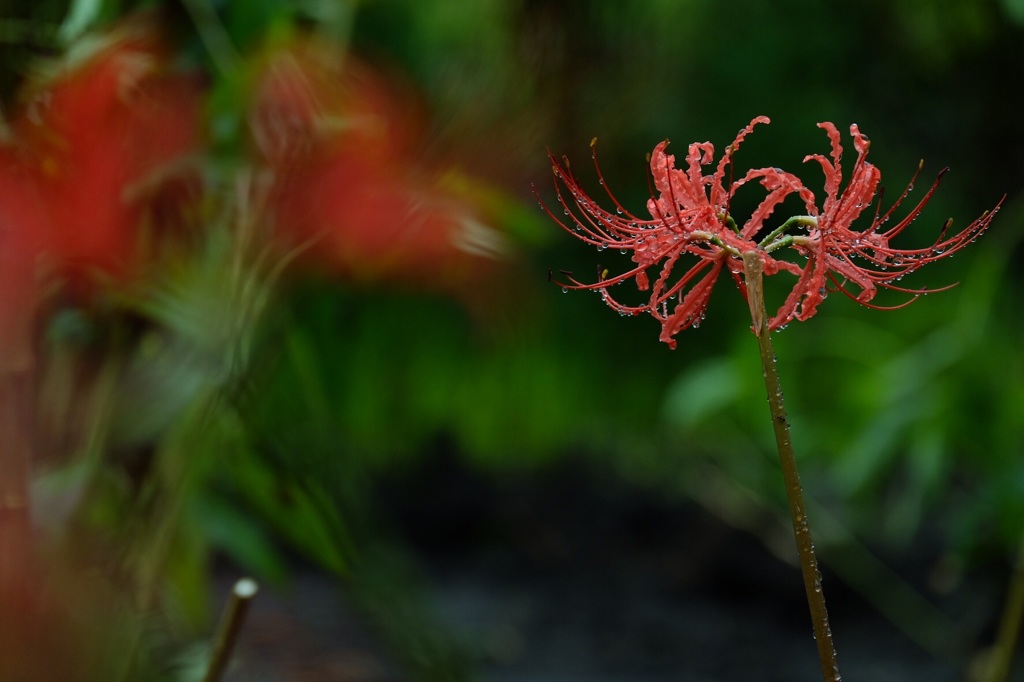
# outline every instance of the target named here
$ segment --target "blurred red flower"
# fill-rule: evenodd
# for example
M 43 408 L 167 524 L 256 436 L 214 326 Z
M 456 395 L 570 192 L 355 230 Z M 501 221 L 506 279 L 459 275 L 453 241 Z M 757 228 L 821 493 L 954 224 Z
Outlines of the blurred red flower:
M 169 55 L 152 26 L 132 22 L 110 35 L 88 55 L 65 62 L 31 87 L 30 97 L 14 127 L 15 145 L 45 204 L 40 208 L 46 215 L 47 231 L 45 247 L 55 267 L 76 284 L 84 284 L 95 271 L 119 278 L 132 275 L 138 266 L 140 233 L 147 199 L 152 199 L 183 158 L 197 149 L 199 142 L 200 89 L 195 79 L 170 71 Z
M 567 163 L 551 157 L 556 195 L 568 222 L 542 203 L 548 214 L 568 232 L 601 250 L 609 248 L 632 254 L 633 268 L 612 276 L 599 268 L 598 282 L 584 284 L 567 273 L 563 288 L 598 290 L 610 307 L 626 315 L 648 312 L 663 325 L 660 339 L 674 349 L 676 333 L 702 322 L 714 283 L 726 267 L 745 296 L 742 254 L 756 251 L 768 276 L 785 271 L 797 276 L 797 282 L 775 316 L 768 323 L 770 330 L 780 329 L 793 320 L 807 320 L 831 288 L 846 293 L 849 282 L 861 289 L 855 300 L 868 306 L 879 286 L 919 296 L 928 290 L 903 288 L 894 283 L 925 264 L 955 252 L 978 237 L 986 229 L 999 207 L 987 212 L 954 236 L 946 237 L 949 221 L 934 244 L 924 249 L 896 249 L 889 243 L 915 219 L 932 195 L 938 180 L 906 218 L 886 230 L 880 230 L 907 193 L 861 232 L 850 227 L 876 196 L 881 173 L 865 160 L 869 143 L 854 125 L 851 129 L 858 154 L 849 184 L 841 193 L 840 144 L 838 132 L 830 122 L 819 125 L 828 132 L 832 145 L 831 161 L 817 154 L 804 159 L 819 161 L 826 174 L 826 198 L 820 212 L 814 195 L 796 176 L 776 168 L 751 169 L 740 180 L 725 182 L 735 151 L 757 123 L 769 123 L 767 117 L 757 117 L 736 136 L 711 175 L 701 169 L 712 162 L 715 148 L 709 143 L 690 144 L 684 169 L 676 168 L 674 156 L 666 154 L 667 141 L 657 145 L 649 161 L 656 194 L 648 201 L 649 220 L 629 213 L 605 185 L 614 213 L 603 208 L 583 191 Z M 737 188 L 756 180 L 767 193 L 745 224 L 738 226 L 728 210 Z M 809 215 L 792 217 L 762 237 L 764 222 L 791 193 L 802 198 Z M 633 306 L 613 298 L 607 289 L 632 278 L 640 291 L 650 291 L 649 300 Z M 676 263 L 687 253 L 699 259 L 683 275 L 673 278 Z M 794 254 L 807 260 L 803 265 L 779 257 Z M 652 288 L 647 270 L 661 268 Z M 594 153 L 594 161 L 601 184 L 606 185 Z
M 307 253 L 322 265 L 359 281 L 396 281 L 418 285 L 452 285 L 480 269 L 493 254 L 493 236 L 477 217 L 471 202 L 443 187 L 443 171 L 416 157 L 423 140 L 419 103 L 369 67 L 329 45 L 311 40 L 272 50 L 257 78 L 250 123 L 254 142 L 273 170 L 272 211 L 277 228 L 293 245 L 314 244 Z
M 50 67 L 30 81 L 4 144 L 0 145 L 0 318 L 2 353 L 8 357 L 27 354 L 31 320 L 38 302 L 41 280 L 48 274 L 57 274 L 80 292 L 91 290 L 95 273 L 122 280 L 138 270 L 145 211 L 175 172 L 174 164 L 198 147 L 200 90 L 195 80 L 169 71 L 168 56 L 151 25 L 131 22 L 93 45 L 84 56 L 80 54 Z

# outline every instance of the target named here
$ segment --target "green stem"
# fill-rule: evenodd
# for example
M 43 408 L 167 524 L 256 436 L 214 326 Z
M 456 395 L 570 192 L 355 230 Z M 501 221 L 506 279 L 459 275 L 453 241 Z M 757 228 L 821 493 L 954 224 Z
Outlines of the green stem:
M 199 434 L 206 422 L 205 415 L 213 396 L 197 397 L 196 413 L 182 416 L 177 430 L 170 432 L 156 450 L 153 476 L 144 487 L 137 504 L 136 523 L 133 528 L 132 548 L 135 553 L 132 568 L 135 572 L 137 585 L 136 604 L 140 626 L 133 630 L 130 643 L 126 648 L 125 665 L 120 680 L 133 680 L 143 647 L 145 630 L 140 624 L 148 615 L 159 608 L 161 589 L 181 529 L 182 513 L 186 505 L 186 497 L 195 484 L 193 479 L 197 474 L 197 462 L 188 448 L 188 442 Z M 147 513 L 142 509 L 150 504 L 153 509 Z
M 990 667 L 989 682 L 1005 682 L 1009 678 L 1016 646 L 1020 633 L 1021 622 L 1024 617 L 1024 537 L 1022 541 L 1012 577 L 1006 604 L 1003 612 Z
M 758 246 L 768 251 L 774 250 L 772 243 L 776 238 L 784 233 L 792 227 L 796 226 L 805 227 L 817 227 L 817 219 L 812 216 L 793 216 L 785 221 L 785 222 L 762 239 Z
M 763 266 L 759 251 L 753 250 L 743 254 L 745 280 L 754 331 L 758 341 L 775 436 L 778 449 L 792 523 L 824 682 L 839 682 L 840 676 L 821 583 L 821 579 L 807 517 L 805 504 L 783 400 L 781 387 L 765 309 L 763 290 Z
M 214 4 L 211 0 L 185 0 L 183 4 L 197 30 L 201 41 L 204 45 L 216 67 L 221 74 L 227 76 L 233 75 L 238 71 L 240 59 L 223 24 L 217 14 Z

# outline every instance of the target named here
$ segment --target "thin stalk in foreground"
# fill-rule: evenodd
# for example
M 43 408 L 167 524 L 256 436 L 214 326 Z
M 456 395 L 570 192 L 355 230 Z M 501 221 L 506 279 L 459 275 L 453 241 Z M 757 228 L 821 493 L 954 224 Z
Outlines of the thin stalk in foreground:
M 758 250 L 743 253 L 744 275 L 754 331 L 758 341 L 775 436 L 778 449 L 792 523 L 824 682 L 840 682 L 840 676 L 818 568 L 794 452 L 790 435 L 776 363 L 776 359 L 767 322 L 763 291 L 763 265 Z
M 218 682 L 227 666 L 236 641 L 245 619 L 250 604 L 258 589 L 256 582 L 249 578 L 244 578 L 237 581 L 232 590 L 228 604 L 225 609 L 215 637 L 213 652 L 203 682 Z
M 1009 680 L 1015 651 L 1021 628 L 1021 622 L 1024 617 L 1024 537 L 1021 543 L 1011 579 L 1009 591 L 1000 624 L 989 670 L 988 682 L 1005 682 Z
M 29 480 L 31 461 L 31 369 L 15 368 L 0 372 L 0 595 L 21 601 L 27 597 L 26 586 L 31 572 L 32 542 L 30 527 L 30 503 Z

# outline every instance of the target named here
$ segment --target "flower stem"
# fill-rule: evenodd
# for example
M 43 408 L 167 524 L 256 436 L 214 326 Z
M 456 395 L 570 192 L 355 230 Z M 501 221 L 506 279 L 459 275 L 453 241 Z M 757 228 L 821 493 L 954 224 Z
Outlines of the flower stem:
M 218 682 L 227 666 L 236 640 L 243 624 L 251 601 L 258 589 L 255 581 L 249 578 L 244 578 L 237 581 L 234 586 L 217 631 L 212 656 L 203 680 L 205 682 Z
M 766 315 L 763 291 L 763 266 L 759 252 L 754 249 L 743 254 L 744 275 L 754 331 L 758 341 L 775 436 L 778 449 L 792 523 L 824 682 L 840 682 L 840 676 L 818 568 L 801 485 L 784 405 L 782 392 Z
M 988 682 L 1005 682 L 1010 676 L 1016 644 L 1020 634 L 1021 622 L 1024 617 L 1024 537 L 1022 540 L 1011 579 L 1009 592 L 1002 616 L 989 670 Z
M 31 455 L 31 370 L 23 368 L 4 368 L 0 373 L 0 597 L 19 599 L 27 597 L 24 586 L 29 578 L 32 552 L 29 512 L 29 475 Z M 13 604 L 7 603 L 9 609 Z
M 796 226 L 805 227 L 816 227 L 818 223 L 814 216 L 793 216 L 787 220 L 780 226 L 764 237 L 758 245 L 760 249 L 763 248 L 767 251 L 774 251 L 773 243 L 776 238 L 785 233 L 792 227 Z

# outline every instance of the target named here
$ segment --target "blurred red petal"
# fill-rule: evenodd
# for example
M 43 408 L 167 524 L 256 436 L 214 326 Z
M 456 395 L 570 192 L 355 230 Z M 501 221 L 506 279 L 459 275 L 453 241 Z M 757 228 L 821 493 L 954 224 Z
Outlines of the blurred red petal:
M 274 170 L 273 213 L 277 228 L 293 244 L 317 243 L 307 254 L 323 265 L 359 280 L 386 280 L 446 286 L 484 261 L 461 246 L 460 232 L 473 214 L 469 203 L 440 188 L 414 154 L 421 139 L 422 123 L 406 93 L 366 66 L 321 43 L 313 41 L 282 48 L 268 56 L 262 76 L 256 79 L 250 123 L 254 141 Z
M 166 55 L 154 32 L 134 27 L 109 42 L 81 63 L 69 65 L 35 89 L 35 95 L 15 128 L 27 159 L 47 200 L 49 219 L 48 248 L 62 272 L 74 280 L 82 280 L 95 269 L 119 277 L 130 276 L 138 267 L 138 239 L 146 189 L 163 172 L 199 146 L 200 89 L 195 79 L 168 71 Z

